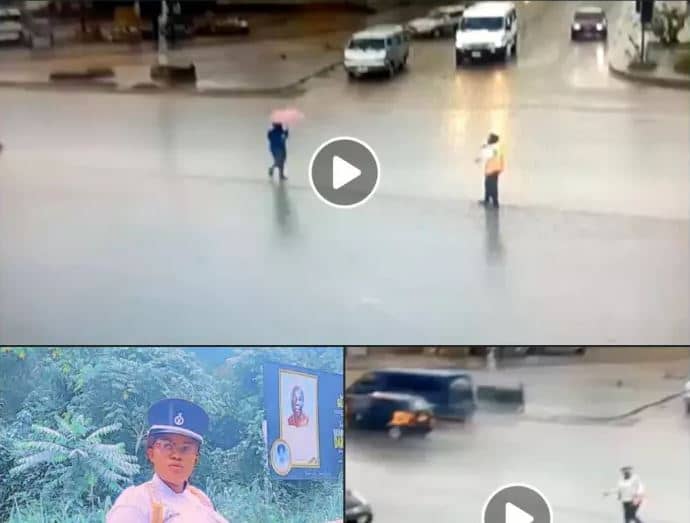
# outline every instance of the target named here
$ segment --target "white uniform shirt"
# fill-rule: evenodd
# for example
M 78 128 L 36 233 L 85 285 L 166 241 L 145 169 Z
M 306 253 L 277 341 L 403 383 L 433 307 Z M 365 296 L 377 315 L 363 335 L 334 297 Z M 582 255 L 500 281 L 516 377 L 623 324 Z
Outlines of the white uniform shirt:
M 226 519 L 212 509 L 212 502 L 203 494 L 209 506 L 205 505 L 199 498 L 187 488 L 181 493 L 176 493 L 155 474 L 151 481 L 137 486 L 130 487 L 122 492 L 107 515 L 105 523 L 150 523 L 152 515 L 152 501 L 148 485 L 152 485 L 155 501 L 162 503 L 164 507 L 164 523 L 229 523 Z
M 639 476 L 634 474 L 628 479 L 621 479 L 618 484 L 618 491 L 621 502 L 632 502 L 637 497 L 644 495 L 644 489 Z
M 496 145 L 487 143 L 481 147 L 479 154 L 479 158 L 485 162 L 486 162 L 492 158 L 496 155 L 498 151 Z

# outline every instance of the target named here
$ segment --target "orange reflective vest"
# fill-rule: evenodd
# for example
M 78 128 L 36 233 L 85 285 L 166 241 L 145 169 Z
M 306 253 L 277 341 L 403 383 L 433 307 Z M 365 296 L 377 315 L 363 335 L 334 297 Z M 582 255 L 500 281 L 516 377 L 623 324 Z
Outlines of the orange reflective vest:
M 494 153 L 492 157 L 487 160 L 485 164 L 485 175 L 499 174 L 503 171 L 504 167 L 504 158 L 503 153 L 500 147 L 496 146 L 494 149 Z

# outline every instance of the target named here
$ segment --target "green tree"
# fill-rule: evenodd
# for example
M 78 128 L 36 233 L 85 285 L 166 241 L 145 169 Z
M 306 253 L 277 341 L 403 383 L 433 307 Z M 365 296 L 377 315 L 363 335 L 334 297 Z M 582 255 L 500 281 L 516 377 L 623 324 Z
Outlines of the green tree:
M 685 24 L 686 15 L 678 7 L 662 4 L 661 6 L 654 9 L 654 13 L 652 21 L 652 31 L 660 40 L 663 45 L 669 47 L 679 44 L 679 35 Z
M 135 457 L 125 454 L 124 445 L 103 443 L 102 439 L 120 428 L 116 423 L 93 430 L 82 415 L 69 419 L 56 416 L 57 430 L 40 425 L 32 426 L 37 438 L 15 442 L 16 465 L 9 472 L 13 475 L 19 475 L 38 468 L 42 470 L 47 480 L 42 485 L 44 492 L 50 494 L 58 491 L 76 501 L 88 500 L 92 504 L 97 500 L 97 487 L 102 487 L 106 492 L 117 493 L 124 484 L 131 482 L 131 477 L 140 470 Z

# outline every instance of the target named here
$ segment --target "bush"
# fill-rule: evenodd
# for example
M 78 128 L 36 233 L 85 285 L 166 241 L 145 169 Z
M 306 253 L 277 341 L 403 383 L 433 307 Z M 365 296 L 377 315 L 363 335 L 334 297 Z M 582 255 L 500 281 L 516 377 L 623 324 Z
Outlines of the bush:
M 685 23 L 685 13 L 681 12 L 678 8 L 663 4 L 660 8 L 655 9 L 654 15 L 652 21 L 652 31 L 660 40 L 663 45 L 668 46 L 673 46 L 679 44 L 678 35 L 683 28 Z

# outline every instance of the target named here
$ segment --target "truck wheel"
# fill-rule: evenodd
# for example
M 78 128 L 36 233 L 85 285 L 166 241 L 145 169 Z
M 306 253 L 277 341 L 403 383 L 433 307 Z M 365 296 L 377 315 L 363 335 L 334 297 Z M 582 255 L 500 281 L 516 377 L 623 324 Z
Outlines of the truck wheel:
M 396 70 L 395 65 L 391 62 L 390 61 L 387 65 L 387 74 L 389 78 L 393 78 L 393 77 L 395 74 Z

